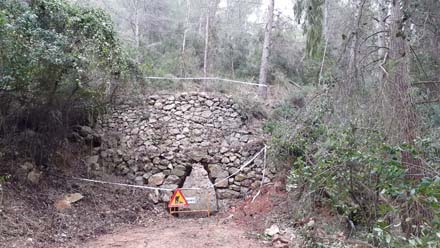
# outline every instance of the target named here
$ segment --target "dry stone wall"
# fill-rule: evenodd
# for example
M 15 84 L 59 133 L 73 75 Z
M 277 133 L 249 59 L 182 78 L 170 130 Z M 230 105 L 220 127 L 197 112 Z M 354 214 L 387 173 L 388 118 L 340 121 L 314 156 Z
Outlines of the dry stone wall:
M 183 186 L 185 179 L 190 173 L 194 165 L 202 165 L 207 171 L 212 184 L 218 182 L 234 173 L 247 161 L 263 147 L 263 142 L 259 133 L 249 129 L 246 125 L 240 113 L 240 107 L 229 97 L 212 95 L 201 93 L 180 93 L 176 95 L 155 95 L 134 100 L 126 100 L 116 105 L 109 115 L 100 122 L 98 130 L 103 138 L 101 147 L 97 150 L 100 163 L 115 172 L 126 176 L 140 185 L 148 185 L 166 188 L 175 188 Z M 241 197 L 259 186 L 262 178 L 263 158 L 261 156 L 241 172 L 216 186 L 217 195 L 220 199 Z M 169 194 L 150 196 L 155 201 L 165 201 L 169 200 Z M 273 177 L 273 171 L 267 171 L 268 180 Z

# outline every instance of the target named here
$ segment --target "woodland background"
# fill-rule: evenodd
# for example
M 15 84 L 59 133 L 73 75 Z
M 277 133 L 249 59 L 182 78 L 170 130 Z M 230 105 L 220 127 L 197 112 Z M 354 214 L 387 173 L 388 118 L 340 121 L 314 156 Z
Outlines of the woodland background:
M 56 151 L 65 143 L 71 129 L 77 125 L 91 125 L 118 94 L 150 93 L 156 91 L 183 91 L 196 89 L 234 94 L 248 107 L 249 115 L 264 117 L 266 133 L 270 134 L 272 159 L 290 170 L 288 187 L 302 205 L 293 210 L 299 219 L 316 214 L 315 209 L 325 206 L 338 216 L 348 234 L 378 247 L 438 247 L 440 236 L 440 104 L 440 2 L 436 0 L 292 0 L 293 9 L 276 9 L 276 0 L 130 0 L 124 1 L 0 0 L 0 152 L 2 159 L 31 158 L 41 168 L 53 166 Z M 184 77 L 220 77 L 269 85 L 267 93 L 265 87 L 240 89 L 199 80 L 183 83 L 177 80 L 149 80 L 147 76 Z M 310 236 L 311 245 L 321 245 L 317 237 Z M 8 176 L 2 176 L 0 181 L 8 181 Z

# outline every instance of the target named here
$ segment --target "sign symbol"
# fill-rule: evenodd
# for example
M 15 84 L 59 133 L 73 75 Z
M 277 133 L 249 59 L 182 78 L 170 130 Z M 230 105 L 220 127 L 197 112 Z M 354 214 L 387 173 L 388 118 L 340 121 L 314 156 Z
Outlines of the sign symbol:
M 176 190 L 171 198 L 169 203 L 168 206 L 169 208 L 176 207 L 182 207 L 187 206 L 189 205 L 187 199 L 186 201 L 185 197 L 180 189 L 176 189 Z

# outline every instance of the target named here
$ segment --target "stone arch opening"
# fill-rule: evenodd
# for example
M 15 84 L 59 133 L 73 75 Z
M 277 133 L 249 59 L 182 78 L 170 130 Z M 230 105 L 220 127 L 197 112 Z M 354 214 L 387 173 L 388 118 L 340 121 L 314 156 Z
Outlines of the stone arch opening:
M 190 174 L 191 176 L 191 174 L 193 167 L 191 166 L 187 166 L 186 169 L 184 176 L 183 175 L 179 183 L 178 184 L 178 188 L 182 188 L 184 185 L 186 179 Z

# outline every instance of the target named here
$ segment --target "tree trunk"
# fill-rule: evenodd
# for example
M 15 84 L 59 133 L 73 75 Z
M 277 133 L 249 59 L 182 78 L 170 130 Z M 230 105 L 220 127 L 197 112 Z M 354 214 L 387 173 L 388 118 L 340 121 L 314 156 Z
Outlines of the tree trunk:
M 203 70 L 204 76 L 205 79 L 208 75 L 209 67 L 209 63 L 208 59 L 209 55 L 210 39 L 209 41 L 210 34 L 210 30 L 212 23 L 216 13 L 218 4 L 219 4 L 219 0 L 208 0 L 207 3 L 207 9 L 205 27 L 205 38 L 204 59 L 204 66 Z M 206 89 L 207 85 L 207 80 L 204 80 L 204 86 Z
M 386 46 L 387 48 L 386 39 L 386 32 L 387 28 L 386 21 L 388 14 L 388 9 L 387 2 L 384 0 L 378 0 L 378 8 L 379 8 L 378 12 L 380 13 L 378 17 L 379 23 L 379 28 L 378 32 L 380 32 L 378 36 L 378 40 L 377 43 L 379 48 L 378 50 L 378 54 L 380 61 L 379 63 L 381 67 L 383 62 L 386 58 Z M 378 77 L 379 79 L 382 86 L 385 80 L 386 76 L 385 72 L 381 69 L 379 73 Z
M 258 93 L 260 97 L 265 98 L 267 97 L 267 81 L 269 66 L 270 49 L 271 43 L 271 36 L 273 23 L 274 1 L 275 0 L 270 0 L 269 3 L 268 9 L 267 20 L 265 30 L 264 41 L 263 45 L 261 63 L 260 67 L 259 84 L 261 84 L 258 89 Z
M 379 49 L 378 50 L 378 54 L 380 58 L 384 58 L 386 51 L 386 32 L 385 32 L 387 28 L 386 25 L 386 20 L 388 13 L 387 14 L 388 11 L 387 4 L 385 0 L 378 0 L 378 10 L 379 14 L 378 18 L 379 22 L 379 28 L 378 32 L 380 32 L 378 36 L 378 45 Z
M 139 54 L 140 42 L 140 26 L 139 13 L 139 9 L 138 2 L 136 1 L 132 1 L 131 3 L 134 10 L 133 17 L 132 26 L 134 38 L 134 44 L 136 51 L 135 59 L 139 64 L 139 58 L 140 58 Z
M 235 67 L 233 53 L 232 51 L 231 58 L 231 73 L 232 79 L 235 79 Z
M 183 35 L 182 43 L 181 56 L 181 76 L 184 77 L 185 75 L 186 68 L 185 61 L 185 55 L 186 43 L 186 39 L 187 29 L 185 29 Z
M 136 10 L 134 24 L 135 45 L 136 50 L 139 50 L 140 44 L 140 37 L 139 24 L 139 20 L 138 15 Z
M 329 20 L 330 18 L 329 13 L 330 5 L 330 1 L 326 0 L 324 1 L 323 16 L 323 32 L 324 40 L 328 41 L 330 34 L 329 29 L 330 31 L 330 25 Z
M 203 72 L 204 78 L 208 77 L 207 76 L 208 70 L 208 60 L 209 42 L 209 34 L 210 12 L 210 8 L 208 4 L 208 8 L 206 16 L 205 31 L 205 39 L 204 58 L 204 63 Z M 206 86 L 207 82 L 204 79 L 204 84 L 206 88 Z
M 140 40 L 139 33 L 140 35 L 139 28 L 139 20 L 138 15 L 136 10 L 134 23 L 135 29 L 135 48 L 138 49 L 139 49 L 140 44 Z
M 348 83 L 346 87 L 346 96 L 353 96 L 353 89 L 360 89 L 360 84 L 358 62 L 359 46 L 359 40 L 361 29 L 363 13 L 364 7 L 366 3 L 366 0 L 357 0 L 355 4 L 357 5 L 356 8 L 355 19 L 356 21 L 353 33 L 350 52 L 350 56 L 348 72 L 349 73 L 348 78 L 349 78 Z
M 416 109 L 410 92 L 411 88 L 409 72 L 408 46 L 404 30 L 405 23 L 404 22 L 403 13 L 401 4 L 403 0 L 394 0 L 391 9 L 391 31 L 388 70 L 389 68 L 388 83 L 388 92 L 391 104 L 390 116 L 391 120 L 390 124 L 390 130 L 394 130 L 393 137 L 396 143 L 406 143 L 412 145 L 419 134 Z M 402 230 L 408 237 L 412 235 L 419 235 L 424 219 L 429 218 L 429 212 L 425 212 L 424 207 L 418 205 L 417 201 L 413 202 L 406 202 L 401 214 Z M 420 180 L 423 176 L 422 162 L 409 151 L 402 151 L 402 163 L 406 168 L 406 178 L 416 182 Z
M 187 33 L 189 29 L 189 25 L 190 9 L 190 0 L 186 0 L 187 10 L 185 20 L 185 27 L 183 35 L 182 45 L 181 56 L 181 76 L 184 77 L 186 73 L 185 57 L 186 43 Z
M 389 60 L 388 67 L 389 71 L 388 82 L 388 93 L 390 97 L 392 110 L 394 114 L 393 119 L 400 124 L 398 125 L 393 125 L 396 131 L 395 136 L 396 141 L 400 142 L 413 143 L 418 134 L 418 129 L 416 111 L 411 95 L 410 88 L 411 87 L 409 73 L 408 47 L 403 30 L 404 25 L 403 20 L 403 15 L 400 4 L 402 0 L 395 0 L 395 2 L 391 7 L 391 32 L 389 54 Z

